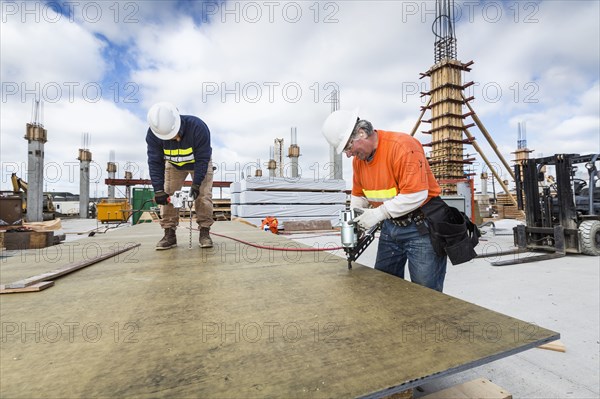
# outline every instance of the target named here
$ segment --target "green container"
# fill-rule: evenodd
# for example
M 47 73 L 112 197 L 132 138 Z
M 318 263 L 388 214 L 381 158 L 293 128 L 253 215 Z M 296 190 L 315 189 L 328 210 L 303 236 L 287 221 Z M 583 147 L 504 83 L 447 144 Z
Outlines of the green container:
M 133 188 L 132 198 L 133 212 L 133 225 L 137 224 L 143 212 L 149 210 L 156 205 L 152 200 L 154 197 L 154 192 L 152 188 Z

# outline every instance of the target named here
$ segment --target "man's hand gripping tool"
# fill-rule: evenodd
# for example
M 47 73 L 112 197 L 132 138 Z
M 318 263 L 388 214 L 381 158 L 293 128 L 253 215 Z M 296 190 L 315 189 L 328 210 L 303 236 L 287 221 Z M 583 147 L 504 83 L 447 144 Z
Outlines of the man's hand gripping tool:
M 341 241 L 348 260 L 348 269 L 352 268 L 351 262 L 357 260 L 360 255 L 364 252 L 374 239 L 376 231 L 380 229 L 382 222 L 377 224 L 366 231 L 360 228 L 360 227 L 354 220 L 355 217 L 363 213 L 363 211 L 357 208 L 342 211 L 340 216 L 341 230 Z
M 174 207 L 178 209 L 188 207 L 189 209 L 190 222 L 189 231 L 189 249 L 193 248 L 192 247 L 192 210 L 194 202 L 186 192 L 182 191 L 176 191 L 173 195 L 168 198 L 168 203 L 171 203 Z

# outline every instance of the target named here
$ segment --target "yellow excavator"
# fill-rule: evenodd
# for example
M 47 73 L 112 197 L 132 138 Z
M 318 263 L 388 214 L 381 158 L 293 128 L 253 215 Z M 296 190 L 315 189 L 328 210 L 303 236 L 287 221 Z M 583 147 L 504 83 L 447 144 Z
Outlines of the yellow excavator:
M 26 200 L 28 184 L 22 179 L 17 176 L 16 173 L 12 173 L 11 177 L 11 181 L 13 186 L 13 192 L 18 193 L 22 191 L 24 193 L 22 205 L 23 213 L 26 214 L 27 206 L 27 198 Z M 51 220 L 55 219 L 55 212 L 56 210 L 53 201 L 52 195 L 44 193 L 43 196 L 43 220 Z

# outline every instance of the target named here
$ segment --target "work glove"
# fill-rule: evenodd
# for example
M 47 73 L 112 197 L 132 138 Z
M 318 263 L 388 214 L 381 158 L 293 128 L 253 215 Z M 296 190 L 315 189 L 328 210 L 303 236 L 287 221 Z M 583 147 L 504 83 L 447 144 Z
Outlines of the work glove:
M 193 201 L 194 201 L 198 198 L 199 194 L 199 185 L 197 184 L 192 184 L 191 187 L 189 194 L 190 199 Z
M 156 191 L 154 197 L 154 201 L 159 205 L 167 205 L 169 197 L 169 195 L 165 192 L 161 190 L 162 191 Z
M 383 205 L 379 206 L 379 207 L 371 209 L 365 209 L 363 213 L 352 220 L 353 223 L 357 223 L 362 229 L 367 230 L 374 226 L 378 223 L 385 219 L 389 218 L 389 215 Z

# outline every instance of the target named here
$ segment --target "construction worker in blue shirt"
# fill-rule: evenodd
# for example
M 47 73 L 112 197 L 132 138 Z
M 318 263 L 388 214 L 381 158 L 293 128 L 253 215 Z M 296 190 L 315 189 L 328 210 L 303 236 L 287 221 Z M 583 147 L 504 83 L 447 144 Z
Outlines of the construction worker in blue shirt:
M 181 115 L 173 103 L 161 102 L 152 106 L 146 116 L 149 127 L 146 137 L 149 172 L 155 194 L 155 202 L 161 206 L 161 217 L 160 224 L 164 231 L 164 236 L 156 245 L 156 250 L 165 250 L 177 246 L 176 231 L 179 220 L 179 210 L 169 203 L 169 197 L 181 189 L 188 174 L 192 175 L 192 183 L 189 195 L 194 202 L 196 217 L 200 232 L 199 247 L 210 248 L 213 244 L 210 234 L 210 228 L 213 223 L 212 185 L 213 181 L 212 153 L 210 132 L 206 124 L 197 117 L 189 115 Z

